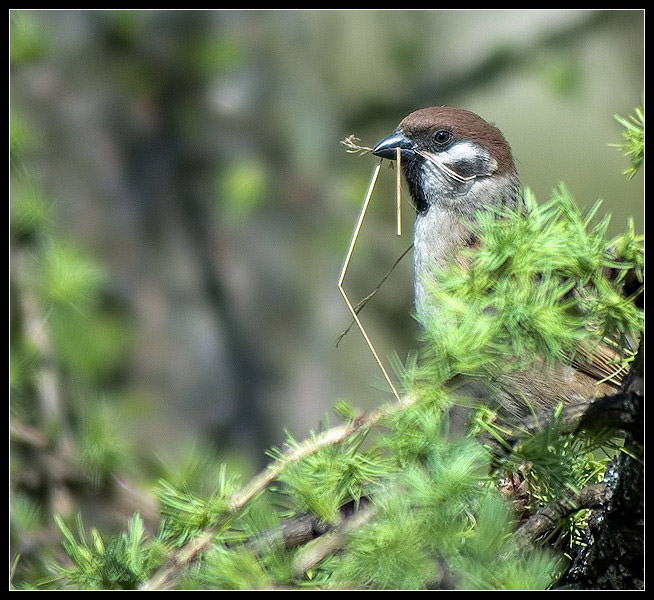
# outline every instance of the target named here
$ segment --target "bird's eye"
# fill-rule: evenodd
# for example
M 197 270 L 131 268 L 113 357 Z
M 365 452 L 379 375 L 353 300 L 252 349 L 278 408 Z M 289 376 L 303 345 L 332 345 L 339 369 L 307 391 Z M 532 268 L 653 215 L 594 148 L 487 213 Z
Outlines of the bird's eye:
M 446 145 L 451 141 L 453 136 L 451 132 L 445 129 L 440 129 L 435 132 L 434 136 L 434 140 L 438 146 L 442 147 Z

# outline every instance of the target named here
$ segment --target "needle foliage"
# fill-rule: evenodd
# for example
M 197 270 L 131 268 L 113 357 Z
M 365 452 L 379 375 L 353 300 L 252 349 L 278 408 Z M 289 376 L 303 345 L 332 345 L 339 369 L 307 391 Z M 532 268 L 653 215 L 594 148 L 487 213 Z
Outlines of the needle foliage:
M 591 346 L 607 336 L 616 340 L 637 339 L 642 329 L 642 311 L 619 295 L 627 268 L 643 274 L 641 243 L 630 225 L 622 235 L 606 239 L 607 219 L 594 220 L 599 206 L 586 213 L 579 211 L 568 189 L 561 185 L 549 201 L 538 206 L 532 194 L 525 192 L 525 211 L 480 218 L 475 228 L 485 244 L 467 273 L 452 265 L 432 288 L 443 312 L 425 324 L 423 352 L 404 368 L 405 395 L 420 397 L 410 407 L 390 411 L 375 431 L 364 431 L 343 443 L 327 446 L 283 470 L 275 484 L 257 496 L 245 511 L 229 513 L 229 496 L 238 487 L 222 473 L 213 494 L 201 497 L 162 481 L 158 492 L 162 514 L 161 531 L 152 539 L 142 534 L 137 517 L 127 533 L 106 542 L 93 533 L 90 541 L 80 533 L 77 539 L 62 521 L 63 544 L 76 567 L 57 570 L 59 584 L 89 588 L 134 586 L 139 576 L 146 580 L 146 567 L 160 561 L 208 528 L 216 527 L 212 547 L 185 569 L 177 584 L 186 588 L 268 589 L 274 587 L 408 589 L 451 587 L 466 589 L 546 589 L 563 570 L 582 523 L 572 518 L 560 526 L 550 547 L 521 547 L 512 536 L 524 513 L 530 514 L 568 492 L 600 480 L 609 456 L 616 448 L 611 436 L 579 438 L 558 430 L 556 419 L 514 448 L 499 471 L 473 428 L 453 438 L 450 420 L 453 381 L 460 377 L 492 377 L 530 366 L 537 355 L 551 362 L 569 360 L 580 343 Z M 249 550 L 246 541 L 298 515 L 313 514 L 327 529 L 338 526 L 344 505 L 371 512 L 371 519 L 351 532 L 340 548 L 299 574 L 295 562 L 304 549 L 269 543 L 258 547 L 256 554 Z M 498 472 L 514 472 L 527 482 L 518 495 L 502 493 Z M 477 415 L 476 424 L 490 424 L 489 412 Z M 272 451 L 271 458 L 282 460 L 282 451 Z M 289 437 L 288 448 L 298 443 Z
M 515 533 L 521 522 L 544 506 L 601 479 L 609 457 L 619 446 L 612 432 L 580 437 L 563 431 L 556 411 L 538 432 L 508 446 L 500 463 L 480 433 L 504 442 L 506 432 L 490 407 L 480 406 L 466 426 L 455 431 L 452 410 L 461 380 L 490 380 L 534 365 L 536 361 L 568 364 L 580 353 L 609 340 L 628 361 L 643 330 L 643 312 L 633 300 L 639 288 L 625 295 L 627 279 L 643 282 L 643 241 L 630 222 L 622 235 L 607 238 L 608 217 L 599 217 L 600 203 L 583 213 L 563 183 L 540 205 L 527 189 L 520 209 L 480 215 L 473 227 L 483 243 L 466 271 L 454 264 L 437 275 L 430 289 L 440 313 L 424 321 L 422 349 L 401 367 L 404 403 L 385 406 L 373 420 L 342 403 L 338 411 L 352 427 L 352 435 L 331 444 L 318 445 L 319 433 L 306 442 L 317 444 L 299 460 L 288 460 L 288 453 L 300 445 L 289 436 L 285 447 L 270 451 L 271 460 L 282 467 L 242 506 L 234 501 L 241 483 L 222 468 L 209 492 L 192 489 L 181 473 L 160 480 L 155 489 L 161 518 L 157 531 L 148 533 L 138 512 L 133 515 L 125 532 L 104 534 L 92 527 L 88 534 L 81 518 L 55 518 L 66 559 L 52 556 L 38 578 L 24 577 L 20 586 L 59 589 L 135 589 L 152 583 L 158 574 L 167 573 L 166 586 L 181 589 L 547 589 L 563 571 L 585 524 L 577 512 L 553 529 L 547 544 L 519 544 Z M 85 306 L 88 314 L 103 279 L 94 264 L 59 242 L 32 267 L 42 274 L 33 290 L 49 307 Z M 112 436 L 102 435 L 102 419 L 89 420 L 85 465 L 107 479 L 126 463 L 127 444 L 118 453 L 110 451 Z M 33 194 L 30 201 L 16 206 L 12 228 L 24 239 L 42 234 L 44 202 Z M 276 534 L 285 523 L 308 515 L 315 519 L 314 538 L 290 545 Z M 24 533 L 42 515 L 23 498 L 12 525 Z M 200 538 L 209 541 L 198 549 L 194 546 Z M 365 517 L 349 528 L 354 516 Z

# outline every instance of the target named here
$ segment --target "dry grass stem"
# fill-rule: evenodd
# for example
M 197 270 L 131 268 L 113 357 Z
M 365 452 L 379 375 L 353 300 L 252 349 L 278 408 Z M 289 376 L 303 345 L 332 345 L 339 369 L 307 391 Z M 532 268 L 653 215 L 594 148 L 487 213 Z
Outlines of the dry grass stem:
M 338 288 L 344 299 L 368 346 L 384 377 L 398 401 L 401 402 L 400 396 L 376 351 L 358 316 L 357 312 L 351 303 L 343 287 L 343 283 L 360 230 L 376 183 L 380 168 L 378 164 L 374 171 L 366 197 L 348 250 L 344 264 L 338 283 Z
M 372 152 L 373 148 L 359 145 L 360 139 L 352 135 L 350 135 L 340 142 L 342 144 L 346 147 L 346 152 L 355 154 L 364 155 Z

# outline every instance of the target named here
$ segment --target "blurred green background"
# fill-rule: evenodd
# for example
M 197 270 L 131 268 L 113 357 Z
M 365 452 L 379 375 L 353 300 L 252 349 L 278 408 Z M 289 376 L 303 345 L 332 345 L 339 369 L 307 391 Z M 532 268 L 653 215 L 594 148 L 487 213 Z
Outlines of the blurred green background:
M 349 314 L 335 286 L 376 158 L 347 154 L 339 141 L 353 133 L 368 147 L 392 131 L 405 114 L 425 105 L 453 104 L 476 112 L 502 129 L 514 152 L 521 179 L 542 202 L 559 181 L 565 181 L 579 202 L 587 206 L 600 197 L 613 215 L 612 234 L 623 229 L 630 215 L 643 230 L 644 185 L 642 172 L 629 181 L 622 174 L 628 162 L 610 143 L 620 143 L 622 130 L 612 115 L 628 115 L 642 102 L 644 86 L 644 11 L 635 10 L 362 11 L 358 10 L 50 11 L 11 12 L 11 88 L 12 143 L 22 144 L 25 163 L 48 202 L 48 220 L 81 252 L 101 266 L 100 321 L 88 319 L 84 310 L 51 311 L 46 315 L 65 370 L 63 397 L 73 405 L 102 401 L 120 416 L 120 433 L 144 455 L 171 456 L 188 443 L 206 444 L 224 456 L 237 455 L 255 468 L 264 459 L 263 450 L 284 440 L 284 428 L 298 439 L 323 423 L 333 404 L 344 397 L 363 410 L 391 397 L 359 332 L 354 328 L 336 348 L 336 339 L 349 323 Z M 345 284 L 354 303 L 367 294 L 411 242 L 411 206 L 404 205 L 404 236 L 394 234 L 394 173 L 385 164 Z M 386 364 L 395 353 L 401 361 L 416 344 L 412 308 L 411 259 L 405 258 L 361 316 Z M 31 192 L 23 179 L 12 183 L 11 209 Z

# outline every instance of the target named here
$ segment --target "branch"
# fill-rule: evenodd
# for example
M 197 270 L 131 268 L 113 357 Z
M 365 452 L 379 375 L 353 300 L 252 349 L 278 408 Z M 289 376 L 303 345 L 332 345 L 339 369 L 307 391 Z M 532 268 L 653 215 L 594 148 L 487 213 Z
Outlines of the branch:
M 541 431 L 555 420 L 560 433 L 578 433 L 582 431 L 598 431 L 610 429 L 631 433 L 638 439 L 643 440 L 643 424 L 642 399 L 640 392 L 632 389 L 611 394 L 577 403 L 569 404 L 559 408 L 545 410 L 524 421 L 519 427 L 513 428 L 507 424 L 501 442 L 489 437 L 483 441 L 492 446 L 497 454 L 502 455 L 512 448 L 520 441 Z
M 479 57 L 477 61 L 462 69 L 447 70 L 444 74 L 426 75 L 411 94 L 399 95 L 395 98 L 372 96 L 369 100 L 356 104 L 348 114 L 348 122 L 355 132 L 370 121 L 370 115 L 375 115 L 380 121 L 395 122 L 397 115 L 407 114 L 423 102 L 434 102 L 434 90 L 438 90 L 437 98 L 439 103 L 446 104 L 487 83 L 501 78 L 503 74 L 521 69 L 528 65 L 545 50 L 553 48 L 559 50 L 578 43 L 580 37 L 596 31 L 601 27 L 614 25 L 617 19 L 623 18 L 619 11 L 607 11 L 593 10 L 581 18 L 569 21 L 564 28 L 559 25 L 549 31 L 544 31 L 527 45 L 511 47 L 502 46 Z
M 67 408 L 61 393 L 62 389 L 61 377 L 48 331 L 46 314 L 29 280 L 30 266 L 34 259 L 27 248 L 17 247 L 11 251 L 11 280 L 15 286 L 18 299 L 17 306 L 22 319 L 26 344 L 36 349 L 40 358 L 39 366 L 34 370 L 35 392 L 37 403 L 37 419 L 42 430 L 59 432 L 55 441 L 47 441 L 54 446 L 48 456 L 55 456 L 65 462 L 72 460 L 75 444 L 65 417 Z M 51 514 L 72 515 L 74 505 L 70 491 L 62 482 L 64 475 L 59 468 L 61 464 L 59 460 L 46 460 L 40 469 L 40 477 L 46 491 Z
M 147 581 L 139 589 L 148 590 L 170 589 L 180 574 L 181 569 L 190 564 L 204 552 L 209 549 L 217 532 L 241 512 L 247 504 L 262 492 L 272 483 L 290 466 L 326 447 L 344 442 L 359 432 L 374 427 L 384 418 L 413 405 L 418 399 L 417 395 L 404 398 L 401 403 L 394 402 L 383 406 L 350 422 L 334 427 L 289 448 L 279 457 L 230 498 L 228 510 L 214 523 L 192 540 L 173 553 L 166 563 Z
M 302 575 L 308 571 L 327 557 L 344 547 L 349 540 L 351 535 L 354 531 L 370 522 L 376 512 L 374 508 L 369 505 L 356 511 L 348 517 L 344 519 L 335 527 L 318 538 L 308 543 L 303 550 L 296 555 L 292 566 L 293 572 L 297 575 Z
M 229 507 L 221 517 L 185 545 L 174 552 L 165 564 L 147 581 L 139 588 L 145 590 L 169 589 L 181 574 L 181 570 L 193 562 L 204 552 L 209 549 L 218 531 L 230 522 L 256 497 L 272 483 L 289 467 L 322 449 L 345 441 L 360 432 L 376 426 L 384 418 L 414 405 L 419 397 L 414 395 L 406 397 L 399 403 L 388 404 L 348 422 L 332 428 L 288 448 L 275 460 L 230 498 Z M 354 527 L 363 524 L 370 516 L 366 509 L 362 509 L 322 536 L 297 558 L 295 570 L 309 569 L 341 544 Z M 588 415 L 597 414 L 599 404 L 589 409 L 596 401 L 605 407 L 617 407 L 618 412 L 625 402 L 625 394 L 639 393 L 626 386 L 623 391 L 586 404 L 569 406 L 561 415 L 570 431 L 591 427 L 592 422 L 599 427 L 600 421 L 593 421 Z M 577 498 L 563 500 L 545 509 L 522 534 L 528 539 L 530 530 L 535 534 L 560 515 L 577 509 L 570 506 L 585 506 L 597 502 L 598 488 L 590 486 L 581 492 Z M 554 415 L 552 411 L 528 424 L 515 435 L 536 431 Z M 307 540 L 308 530 L 305 523 L 296 531 L 298 544 Z M 642 369 L 642 361 L 636 360 L 626 381 L 633 381 L 639 365 Z M 636 412 L 634 423 L 639 419 Z M 602 428 L 607 422 L 601 421 Z
M 276 548 L 291 549 L 302 545 L 326 533 L 332 528 L 331 524 L 323 521 L 312 514 L 307 513 L 297 515 L 284 521 L 277 527 L 259 534 L 243 543 L 249 549 L 256 554 L 261 554 L 264 549 Z
M 235 517 L 256 497 L 278 478 L 290 466 L 326 447 L 344 442 L 361 431 L 374 427 L 384 418 L 412 406 L 418 399 L 417 395 L 403 398 L 402 403 L 388 404 L 348 422 L 332 428 L 290 447 L 279 457 L 232 496 L 229 501 L 229 508 L 222 517 L 181 548 L 174 552 L 165 564 L 140 588 L 146 590 L 168 589 L 174 585 L 182 570 L 210 548 L 218 531 Z M 307 549 L 298 556 L 294 567 L 298 572 L 307 570 L 343 544 L 351 531 L 367 522 L 372 515 L 367 507 L 345 519 L 332 530 L 314 529 L 315 522 L 308 515 L 269 534 L 286 543 L 297 546 L 308 541 Z M 631 392 L 627 391 L 600 398 L 592 402 L 573 405 L 565 408 L 560 416 L 568 431 L 576 431 L 582 428 L 602 428 L 610 424 L 615 426 L 616 421 L 601 417 L 600 405 L 611 414 L 621 414 L 621 406 L 625 411 Z M 596 505 L 600 487 L 588 486 L 578 496 L 559 501 L 533 516 L 521 535 L 528 539 L 530 535 L 536 536 L 557 519 L 583 507 Z M 553 411 L 549 411 L 525 426 L 515 433 L 516 439 L 539 430 L 553 415 Z M 624 424 L 632 422 L 628 419 L 623 419 Z
M 579 492 L 553 502 L 541 509 L 533 515 L 518 528 L 515 535 L 518 545 L 524 547 L 535 542 L 558 525 L 560 520 L 581 509 L 596 507 L 602 505 L 606 489 L 606 484 L 591 484 Z

